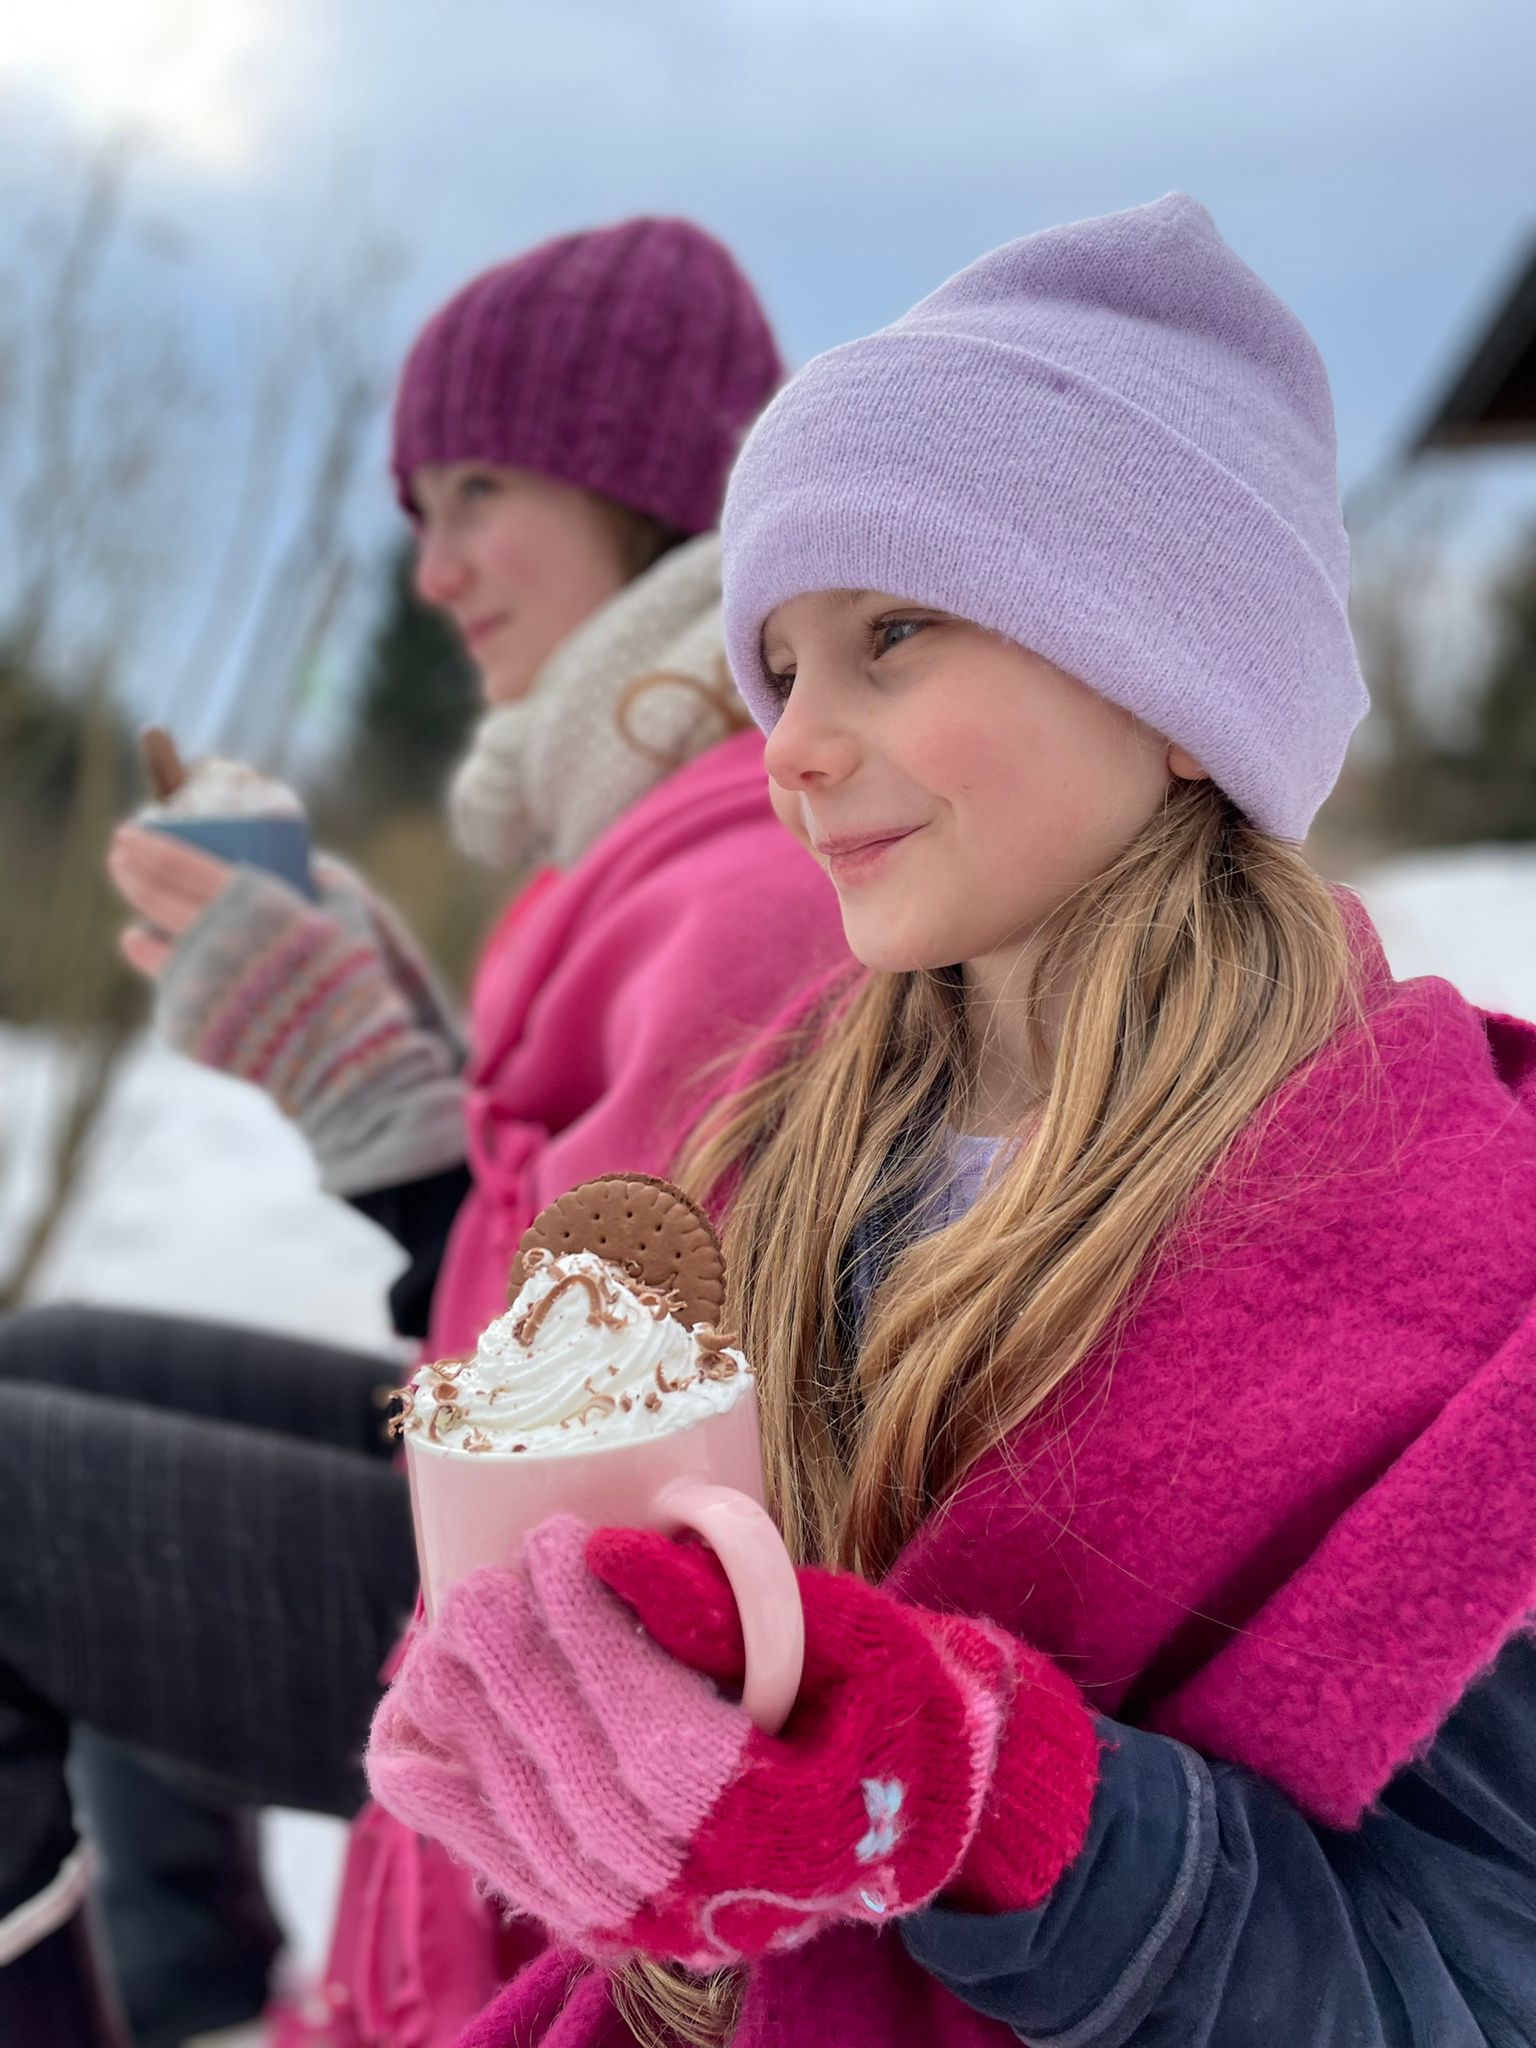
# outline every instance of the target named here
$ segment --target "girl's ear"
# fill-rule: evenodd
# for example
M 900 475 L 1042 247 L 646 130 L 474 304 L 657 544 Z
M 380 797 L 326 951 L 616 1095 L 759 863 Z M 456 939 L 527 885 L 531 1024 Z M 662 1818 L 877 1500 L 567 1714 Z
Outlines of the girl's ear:
M 1208 773 L 1187 750 L 1175 743 L 1170 743 L 1167 754 L 1167 763 L 1170 774 L 1177 779 L 1187 781 L 1200 781 L 1209 779 Z

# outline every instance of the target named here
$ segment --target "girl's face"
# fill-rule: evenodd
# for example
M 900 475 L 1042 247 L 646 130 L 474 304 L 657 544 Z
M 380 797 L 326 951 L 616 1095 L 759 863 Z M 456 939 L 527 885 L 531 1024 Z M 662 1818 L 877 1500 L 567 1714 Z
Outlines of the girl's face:
M 449 615 L 478 670 L 488 703 L 510 703 L 525 695 L 543 663 L 575 628 L 611 598 L 628 580 L 616 521 L 593 495 L 530 470 L 467 462 L 420 467 L 410 478 L 411 491 L 419 517 L 414 586 L 423 601 Z
M 765 748 L 775 811 L 826 868 L 840 896 L 846 935 L 854 955 L 871 968 L 902 971 L 969 963 L 988 980 L 1008 973 L 1045 917 L 1109 865 L 1162 804 L 1171 776 L 1200 776 L 1193 759 L 1052 663 L 977 625 L 884 595 L 843 590 L 808 594 L 779 606 L 763 628 L 763 655 L 784 706 Z

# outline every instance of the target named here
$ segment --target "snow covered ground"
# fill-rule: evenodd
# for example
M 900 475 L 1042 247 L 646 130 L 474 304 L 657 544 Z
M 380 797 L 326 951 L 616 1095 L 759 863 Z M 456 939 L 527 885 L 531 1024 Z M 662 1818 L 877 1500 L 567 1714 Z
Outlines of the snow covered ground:
M 1536 1019 L 1536 847 L 1480 846 L 1401 857 L 1353 880 L 1377 923 L 1395 972 L 1403 978 L 1426 974 L 1442 975 L 1481 1006 Z
M 321 1194 L 306 1146 L 263 1096 L 144 1040 L 129 1056 L 94 1146 L 81 1198 L 55 1239 L 36 1286 L 37 1299 L 110 1301 L 336 1338 L 363 1349 L 394 1346 L 383 1297 L 402 1260 L 391 1240 L 351 1209 Z M 60 1052 L 46 1040 L 12 1033 L 0 1038 L 0 1162 L 7 1159 L 14 1101 L 21 1102 L 15 1158 L 0 1183 L 0 1245 L 38 1195 L 38 1141 L 58 1087 Z
M 147 1043 L 135 1050 L 95 1144 L 80 1200 L 38 1279 L 38 1298 L 110 1301 L 228 1319 L 392 1350 L 383 1297 L 400 1261 L 394 1245 L 352 1211 L 320 1194 L 305 1147 L 262 1098 Z M 1480 1004 L 1536 1016 L 1536 849 L 1475 848 L 1398 860 L 1358 880 L 1398 974 L 1443 973 Z M 38 1149 L 57 1082 L 57 1050 L 44 1040 L 0 1029 L 0 1259 L 38 1195 Z M 300 1960 L 311 1965 L 322 1954 L 342 1831 L 332 1822 L 276 1814 L 267 1835 L 274 1890 Z

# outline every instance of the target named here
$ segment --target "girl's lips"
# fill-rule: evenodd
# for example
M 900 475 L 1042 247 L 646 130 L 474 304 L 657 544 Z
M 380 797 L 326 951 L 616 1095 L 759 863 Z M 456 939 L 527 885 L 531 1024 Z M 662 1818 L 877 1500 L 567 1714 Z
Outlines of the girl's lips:
M 472 622 L 464 628 L 464 637 L 467 645 L 472 648 L 480 646 L 506 623 L 508 614 L 501 614 L 485 619 Z
M 818 843 L 817 849 L 826 864 L 829 874 L 835 882 L 862 880 L 873 877 L 894 851 L 922 828 L 914 827 L 864 840 L 835 839 Z

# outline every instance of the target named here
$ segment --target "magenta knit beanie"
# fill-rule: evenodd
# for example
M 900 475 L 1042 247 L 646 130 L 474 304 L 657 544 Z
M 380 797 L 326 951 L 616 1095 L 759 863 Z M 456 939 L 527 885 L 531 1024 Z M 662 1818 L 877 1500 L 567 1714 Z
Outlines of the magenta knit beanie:
M 784 371 L 765 314 L 748 280 L 720 241 L 685 220 L 638 218 L 606 228 L 558 237 L 472 280 L 432 318 L 413 345 L 402 376 L 394 416 L 392 465 L 401 502 L 410 510 L 409 479 L 421 464 L 476 461 L 525 467 L 602 494 L 692 535 L 715 527 L 726 477 L 747 429 L 781 380 Z
M 1303 326 L 1222 240 L 1203 206 L 1177 193 L 1147 206 L 1030 235 L 979 259 L 885 330 L 817 357 L 785 388 L 751 435 L 733 476 L 723 520 L 726 643 L 740 691 L 765 730 L 778 712 L 761 662 L 761 627 L 780 602 L 817 589 L 873 589 L 956 613 L 1006 635 L 1065 669 L 1191 752 L 1258 827 L 1299 841 L 1334 782 L 1367 700 L 1347 622 L 1348 546 L 1339 508 L 1331 401 L 1323 364 Z

